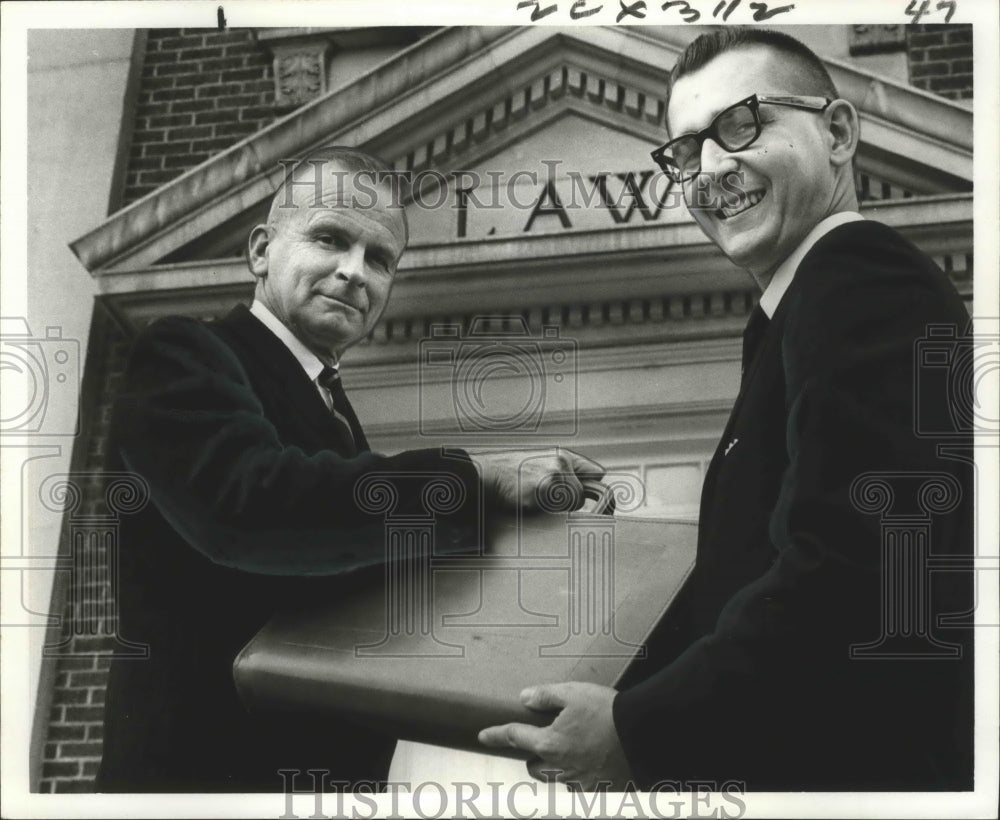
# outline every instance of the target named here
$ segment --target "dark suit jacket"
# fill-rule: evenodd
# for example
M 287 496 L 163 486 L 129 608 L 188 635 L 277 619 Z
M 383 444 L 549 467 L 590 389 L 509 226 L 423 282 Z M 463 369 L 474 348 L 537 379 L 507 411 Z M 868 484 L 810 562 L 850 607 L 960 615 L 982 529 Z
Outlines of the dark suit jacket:
M 105 718 L 104 757 L 96 784 L 100 791 L 283 791 L 282 769 L 327 769 L 339 781 L 385 780 L 395 740 L 359 728 L 306 715 L 249 715 L 240 703 L 232 679 L 232 659 L 276 609 L 320 597 L 326 601 L 361 583 L 383 583 L 384 517 L 361 508 L 354 496 L 356 480 L 371 472 L 395 471 L 400 515 L 420 499 L 411 474 L 453 474 L 461 483 L 466 502 L 456 513 L 438 519 L 439 549 L 460 549 L 478 544 L 478 483 L 476 469 L 464 454 L 446 458 L 437 450 L 410 451 L 390 458 L 369 452 L 360 426 L 353 417 L 354 437 L 365 450 L 349 458 L 345 439 L 315 388 L 287 348 L 242 305 L 211 325 L 177 317 L 157 321 L 137 338 L 113 416 L 113 442 L 126 467 L 148 482 L 152 503 L 135 516 L 124 516 L 120 532 L 119 635 L 151 647 L 148 660 L 115 659 L 110 671 Z M 311 789 L 311 780 L 303 774 L 294 787 Z
M 961 646 L 962 658 L 851 658 L 850 646 L 877 641 L 885 628 L 916 632 L 919 625 L 885 623 L 902 595 L 920 595 L 930 589 L 933 616 L 972 608 L 972 572 L 934 573 L 921 589 L 907 567 L 882 565 L 882 519 L 851 498 L 852 482 L 867 471 L 897 473 L 885 479 L 898 494 L 891 513 L 921 516 L 913 478 L 921 472 L 948 473 L 958 480 L 962 496 L 958 510 L 931 517 L 930 552 L 972 555 L 972 480 L 970 464 L 938 455 L 938 439 L 915 435 L 916 403 L 943 405 L 940 375 L 914 368 L 917 345 L 934 322 L 965 332 L 969 317 L 948 278 L 923 254 L 888 227 L 867 220 L 840 226 L 822 238 L 803 259 L 749 366 L 725 432 L 704 480 L 696 570 L 676 604 L 654 633 L 648 659 L 632 668 L 613 704 L 616 727 L 637 781 L 647 789 L 658 781 L 740 781 L 753 790 L 969 789 L 972 785 L 972 629 L 932 629 L 937 640 Z M 911 579 L 888 591 L 884 611 L 882 579 Z M 915 640 L 918 653 L 928 649 L 927 641 Z

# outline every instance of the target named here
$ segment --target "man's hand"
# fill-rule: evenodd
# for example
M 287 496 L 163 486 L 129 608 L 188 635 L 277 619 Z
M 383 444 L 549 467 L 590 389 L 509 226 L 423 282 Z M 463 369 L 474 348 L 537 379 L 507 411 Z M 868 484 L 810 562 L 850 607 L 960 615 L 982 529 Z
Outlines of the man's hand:
M 588 683 L 568 682 L 532 687 L 521 692 L 522 703 L 530 709 L 541 711 L 559 711 L 553 722 L 545 727 L 514 723 L 487 728 L 480 732 L 478 738 L 484 745 L 495 748 L 516 747 L 534 754 L 537 758 L 528 762 L 528 772 L 538 780 L 549 780 L 555 771 L 555 779 L 575 790 L 592 791 L 599 789 L 623 790 L 631 777 L 613 722 L 612 705 L 616 692 L 610 688 Z
M 498 506 L 511 508 L 518 507 L 529 510 L 540 509 L 552 512 L 580 509 L 584 501 L 582 479 L 600 479 L 606 471 L 597 463 L 565 448 L 554 448 L 549 450 L 470 454 L 471 459 L 478 469 L 487 498 Z

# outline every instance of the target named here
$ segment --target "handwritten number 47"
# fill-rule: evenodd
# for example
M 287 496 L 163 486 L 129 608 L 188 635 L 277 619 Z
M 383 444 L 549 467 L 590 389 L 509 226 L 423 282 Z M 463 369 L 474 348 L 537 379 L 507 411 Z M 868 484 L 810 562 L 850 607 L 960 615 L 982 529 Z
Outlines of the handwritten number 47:
M 905 10 L 905 14 L 913 17 L 912 24 L 917 24 L 925 14 L 929 14 L 930 4 L 930 0 L 922 0 L 918 9 L 916 0 L 911 0 Z M 949 23 L 957 7 L 957 0 L 942 0 L 936 4 L 936 10 L 948 9 L 947 10 L 944 22 Z

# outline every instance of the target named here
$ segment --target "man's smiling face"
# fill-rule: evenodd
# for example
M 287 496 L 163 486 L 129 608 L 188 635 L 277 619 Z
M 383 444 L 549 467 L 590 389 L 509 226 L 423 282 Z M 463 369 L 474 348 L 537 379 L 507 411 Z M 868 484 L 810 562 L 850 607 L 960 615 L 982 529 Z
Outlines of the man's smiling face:
M 684 183 L 685 196 L 692 214 L 703 230 L 735 264 L 750 271 L 764 288 L 774 271 L 820 220 L 831 213 L 835 192 L 835 170 L 828 157 L 831 140 L 823 113 L 764 104 L 758 110 L 763 129 L 757 140 L 746 149 L 730 153 L 708 138 L 700 151 L 702 175 Z M 796 75 L 796 64 L 791 59 L 766 47 L 752 46 L 726 51 L 701 68 L 680 78 L 672 88 L 667 115 L 672 138 L 706 128 L 720 111 L 753 94 L 764 95 L 809 94 Z
M 250 237 L 251 268 L 259 279 L 255 296 L 300 340 L 324 360 L 336 356 L 372 330 L 387 304 L 397 264 L 405 246 L 405 229 L 399 208 L 389 207 L 391 192 L 384 186 L 362 190 L 354 186 L 355 174 L 328 161 L 322 168 L 320 197 L 317 201 L 315 185 L 299 182 L 294 186 L 293 201 L 273 209 L 270 225 L 256 227 Z

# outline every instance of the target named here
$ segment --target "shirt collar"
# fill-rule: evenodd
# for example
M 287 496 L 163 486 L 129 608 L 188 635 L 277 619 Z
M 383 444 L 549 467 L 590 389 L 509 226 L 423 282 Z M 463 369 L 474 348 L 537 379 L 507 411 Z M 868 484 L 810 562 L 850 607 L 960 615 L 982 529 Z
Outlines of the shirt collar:
M 818 222 L 802 241 L 798 247 L 779 265 L 760 298 L 759 303 L 769 319 L 773 317 L 774 312 L 791 283 L 798 267 L 804 257 L 817 241 L 829 232 L 840 225 L 865 219 L 858 211 L 842 211 L 829 216 Z
M 249 310 L 259 320 L 286 346 L 303 368 L 310 380 L 315 381 L 322 371 L 326 364 L 310 350 L 265 306 L 261 302 L 254 300 Z M 339 362 L 335 361 L 331 364 L 336 370 L 339 366 Z

